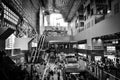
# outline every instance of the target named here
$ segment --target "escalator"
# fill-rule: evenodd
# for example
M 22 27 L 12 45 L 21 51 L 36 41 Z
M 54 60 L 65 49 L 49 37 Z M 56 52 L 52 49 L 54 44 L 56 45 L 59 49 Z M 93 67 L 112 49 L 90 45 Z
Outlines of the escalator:
M 33 50 L 32 54 L 31 55 L 31 63 L 40 63 L 38 62 L 42 60 L 41 57 L 43 53 L 44 49 L 43 51 L 45 40 L 46 35 L 45 37 L 45 35 L 41 35 L 39 40 L 38 43 L 37 48 Z

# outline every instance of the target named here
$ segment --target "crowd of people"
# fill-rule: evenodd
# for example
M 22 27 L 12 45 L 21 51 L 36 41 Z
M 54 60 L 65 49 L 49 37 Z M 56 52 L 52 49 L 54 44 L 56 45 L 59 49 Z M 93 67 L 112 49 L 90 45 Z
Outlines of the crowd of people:
M 45 75 L 44 80 L 62 80 L 60 79 L 61 73 L 61 71 L 60 70 L 56 68 L 53 70 L 49 68 L 48 69 L 46 73 L 46 77 Z
M 93 64 L 97 65 L 98 67 L 103 69 L 107 71 L 114 70 L 120 70 L 120 69 L 119 65 L 120 67 L 119 59 L 116 59 L 116 62 L 111 59 L 110 59 L 106 57 L 102 57 L 104 58 L 100 58 L 102 59 L 95 62 L 94 60 L 92 63 Z
M 63 80 L 62 76 L 62 72 L 63 66 L 58 57 L 56 56 L 55 58 L 51 57 L 50 59 L 50 63 L 49 61 L 46 72 L 44 79 L 45 80 Z
M 92 72 L 97 74 L 99 73 L 99 74 L 100 76 L 101 74 L 103 79 L 104 78 L 103 80 L 107 80 L 110 76 L 115 78 L 115 79 L 118 78 L 120 79 L 120 75 L 119 77 L 120 73 L 120 71 L 119 73 L 120 69 L 119 65 L 120 67 L 119 59 L 117 59 L 114 61 L 111 59 L 106 57 L 102 57 L 100 60 L 96 61 L 89 62 L 88 67 L 88 69 L 92 71 Z M 102 73 L 100 73 L 98 71 L 95 70 L 98 70 L 98 68 L 100 72 L 101 69 Z M 96 72 L 98 72 L 98 73 L 96 73 Z M 111 75 L 112 75 L 113 76 L 111 76 Z

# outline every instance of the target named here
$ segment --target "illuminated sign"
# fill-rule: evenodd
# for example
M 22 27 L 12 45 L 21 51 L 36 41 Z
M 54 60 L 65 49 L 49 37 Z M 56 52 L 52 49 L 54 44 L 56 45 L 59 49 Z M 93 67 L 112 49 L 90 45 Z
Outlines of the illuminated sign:
M 112 52 L 116 51 L 116 50 L 115 46 L 107 46 L 107 52 Z

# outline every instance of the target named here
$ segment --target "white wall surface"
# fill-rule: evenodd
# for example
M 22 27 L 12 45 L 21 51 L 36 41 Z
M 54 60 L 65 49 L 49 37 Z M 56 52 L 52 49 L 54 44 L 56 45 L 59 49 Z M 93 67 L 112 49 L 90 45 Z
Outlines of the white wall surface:
M 75 17 L 69 25 L 70 29 L 69 29 L 71 32 L 71 35 L 75 35 L 77 32 L 76 28 L 75 27 L 75 23 L 76 19 Z M 73 30 L 71 30 L 71 29 L 72 29 Z
M 91 38 L 100 36 L 105 35 L 112 34 L 118 32 L 120 32 L 120 13 L 119 13 L 114 16 L 108 18 L 102 21 L 87 29 L 83 31 L 76 35 L 75 35 L 74 39 L 75 37 L 75 40 L 80 41 L 80 40 L 89 39 Z
M 70 41 L 70 36 L 50 36 L 45 38 L 47 39 L 45 40 L 52 41 L 62 41 L 65 42 L 63 41 L 67 42 Z
M 22 50 L 28 50 L 28 42 L 32 39 L 30 38 L 16 38 L 15 41 L 14 48 L 17 49 L 15 48 L 19 49 L 18 48 Z

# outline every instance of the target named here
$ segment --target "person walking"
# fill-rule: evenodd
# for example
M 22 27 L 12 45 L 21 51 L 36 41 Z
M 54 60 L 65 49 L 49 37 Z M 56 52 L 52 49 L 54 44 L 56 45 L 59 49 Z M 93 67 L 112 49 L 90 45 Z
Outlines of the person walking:
M 58 76 L 58 80 L 60 80 L 60 74 L 59 70 L 57 74 Z

